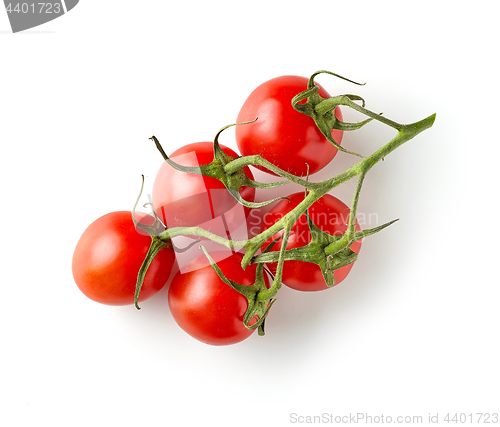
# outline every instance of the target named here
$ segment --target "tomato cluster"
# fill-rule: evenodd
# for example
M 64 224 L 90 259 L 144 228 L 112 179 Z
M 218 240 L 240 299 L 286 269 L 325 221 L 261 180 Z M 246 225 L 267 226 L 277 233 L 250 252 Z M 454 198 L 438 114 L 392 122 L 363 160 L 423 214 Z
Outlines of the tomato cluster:
M 338 151 L 320 132 L 312 119 L 296 111 L 291 104 L 292 98 L 307 87 L 308 78 L 296 76 L 282 76 L 261 84 L 248 98 L 238 114 L 238 123 L 259 117 L 257 122 L 236 127 L 236 142 L 243 155 L 260 155 L 275 165 L 295 175 L 313 174 L 327 165 Z M 73 259 L 73 274 L 78 287 L 88 297 L 100 303 L 114 305 L 133 304 L 138 272 L 151 243 L 150 236 L 134 223 L 131 212 L 114 212 L 99 218 L 83 234 L 76 247 Z M 168 294 L 168 301 L 173 317 L 184 330 L 200 341 L 214 345 L 232 344 L 247 338 L 253 331 L 244 325 L 243 320 L 248 304 L 244 296 L 224 283 L 203 255 L 182 266 L 172 279 Z M 195 227 L 222 218 L 227 232 L 240 228 L 249 213 L 249 208 L 240 206 L 221 181 L 211 177 L 177 170 L 165 162 L 160 168 L 154 182 L 152 198 L 154 213 L 165 227 Z M 167 283 L 175 262 L 174 250 L 171 245 L 160 250 L 149 267 L 142 285 L 139 301 L 144 301 L 162 289 Z M 298 290 L 313 291 L 327 288 L 317 265 L 301 261 L 291 261 L 285 266 L 282 280 L 284 284 Z M 214 158 L 214 144 L 210 142 L 200 142 L 183 146 L 168 157 L 184 166 L 196 167 L 209 164 Z M 217 264 L 226 277 L 246 285 L 252 285 L 255 280 L 255 264 L 243 270 L 241 266 L 241 252 L 223 255 Z M 317 211 L 327 212 L 345 220 L 334 226 L 330 223 L 318 225 L 328 232 L 345 232 L 349 209 L 346 205 L 331 195 L 326 195 L 311 207 L 312 216 Z M 262 222 L 263 230 L 292 210 L 305 196 L 301 193 L 289 195 L 275 206 Z M 304 246 L 311 240 L 307 237 L 302 241 L 296 237 L 308 232 L 303 215 L 294 228 L 286 248 Z M 242 187 L 240 194 L 246 201 L 253 202 L 255 198 L 255 187 Z M 336 282 L 343 280 L 351 268 L 352 263 L 336 272 Z M 237 158 L 238 154 L 228 147 L 219 146 L 230 157 Z M 342 139 L 342 131 L 332 129 L 332 135 L 339 144 Z M 248 167 L 244 173 L 253 181 L 253 176 Z M 330 95 L 321 87 L 320 94 L 326 98 Z M 354 251 L 359 251 L 360 242 L 356 242 Z M 338 107 L 335 115 L 342 117 Z M 275 265 L 270 264 L 271 271 L 275 270 Z M 272 249 L 279 250 L 280 243 Z
M 236 143 L 243 156 L 218 143 L 218 133 L 214 142 L 200 142 L 187 145 L 167 156 L 156 137 L 152 137 L 165 160 L 158 172 L 153 185 L 151 214 L 123 211 L 109 213 L 96 220 L 83 233 L 74 252 L 72 268 L 76 285 L 89 298 L 102 304 L 117 305 L 138 304 L 159 292 L 169 281 L 168 302 L 172 316 L 182 329 L 201 342 L 213 345 L 234 344 L 247 338 L 257 329 L 263 335 L 265 319 L 281 284 L 300 291 L 322 291 L 346 279 L 360 250 L 362 238 L 388 225 L 361 232 L 355 217 L 355 201 L 351 209 L 329 192 L 333 187 L 359 174 L 359 188 L 367 170 L 398 146 L 432 124 L 432 116 L 416 131 L 406 126 L 413 133 L 408 138 L 402 130 L 400 136 L 355 169 L 351 169 L 322 185 L 309 183 L 309 177 L 330 163 L 340 148 L 344 130 L 352 130 L 375 118 L 398 129 L 398 124 L 354 104 L 360 98 L 353 95 L 333 98 L 312 80 L 316 73 L 309 79 L 298 76 L 282 76 L 263 83 L 251 93 L 239 112 L 236 130 Z M 283 194 L 279 201 L 256 202 L 256 188 L 268 188 L 281 185 L 289 181 L 303 185 L 307 191 Z M 360 125 L 343 123 L 339 105 L 347 105 L 371 117 Z M 287 180 L 266 184 L 255 182 L 248 164 Z M 252 209 L 266 214 L 252 216 L 261 220 L 260 233 L 254 236 L 249 231 L 249 214 Z M 173 239 L 177 236 L 195 236 L 188 248 L 178 248 Z M 267 211 L 258 209 L 272 202 L 277 202 Z M 191 248 L 196 256 L 189 256 Z

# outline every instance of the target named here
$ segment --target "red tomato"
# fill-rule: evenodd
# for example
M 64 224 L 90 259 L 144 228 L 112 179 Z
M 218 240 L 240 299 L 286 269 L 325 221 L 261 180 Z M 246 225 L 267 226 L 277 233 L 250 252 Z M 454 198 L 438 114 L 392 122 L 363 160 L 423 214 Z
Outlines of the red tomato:
M 78 242 L 73 256 L 72 269 L 75 282 L 81 291 L 89 298 L 100 303 L 111 305 L 123 305 L 134 304 L 134 297 L 138 272 L 148 251 L 152 238 L 142 230 L 137 230 L 132 219 L 132 213 L 128 211 L 119 211 L 106 214 L 95 221 L 86 229 Z M 174 261 L 174 251 L 170 248 L 163 248 L 156 256 L 147 271 L 140 294 L 139 301 L 144 301 L 161 290 L 169 278 Z M 136 213 L 136 218 L 142 223 L 151 224 L 153 218 L 144 214 Z
M 270 80 L 257 87 L 250 95 L 242 106 L 237 119 L 238 123 L 250 121 L 258 118 L 257 122 L 236 126 L 235 131 L 237 145 L 243 156 L 259 154 L 264 158 L 284 170 L 298 176 L 306 176 L 308 163 L 309 167 L 309 175 L 317 172 L 326 166 L 334 157 L 338 151 L 321 133 L 312 118 L 296 111 L 290 102 L 294 96 L 307 89 L 308 78 L 296 76 L 282 76 Z M 333 130 L 332 135 L 335 141 L 340 144 L 344 133 L 339 130 Z M 318 92 L 324 98 L 331 97 L 321 86 Z M 343 120 L 339 107 L 335 112 L 338 119 Z
M 350 210 L 342 201 L 327 193 L 309 208 L 309 215 L 314 224 L 324 231 L 331 235 L 340 235 L 346 233 Z M 282 283 L 291 288 L 302 291 L 316 291 L 328 289 L 319 266 L 311 263 L 300 261 L 285 261 L 283 270 Z M 298 192 L 287 197 L 292 201 L 282 200 L 273 207 L 263 219 L 262 231 L 268 228 L 298 205 L 304 198 L 304 192 Z M 304 213 L 292 228 L 287 245 L 287 249 L 304 246 L 310 242 L 311 234 Z M 344 280 L 352 268 L 353 263 L 334 271 L 335 285 Z M 356 241 L 350 246 L 354 252 L 359 253 L 362 241 Z M 281 239 L 273 246 L 272 251 L 279 251 L 281 244 Z M 283 230 L 270 239 L 266 246 L 273 240 L 283 234 Z M 275 272 L 276 264 L 268 264 L 271 271 Z M 356 221 L 356 232 L 361 229 Z
M 249 304 L 246 298 L 221 280 L 211 266 L 207 264 L 207 258 L 203 255 L 192 260 L 187 268 L 187 273 L 178 272 L 173 278 L 169 288 L 168 299 L 170 310 L 176 322 L 183 330 L 196 339 L 209 345 L 226 345 L 238 343 L 249 337 L 254 332 L 246 328 L 242 321 Z M 252 285 L 255 280 L 256 265 L 248 266 L 244 271 L 241 267 L 242 254 L 236 253 L 216 262 L 227 278 L 243 285 Z
M 160 168 L 154 182 L 152 200 L 157 215 L 167 227 L 188 226 L 200 226 L 204 223 L 218 217 L 224 217 L 226 230 L 232 231 L 242 226 L 249 213 L 249 209 L 245 208 L 235 200 L 220 181 L 214 178 L 180 171 L 164 162 Z M 211 163 L 214 157 L 212 142 L 199 142 L 184 146 L 173 153 L 169 158 L 184 166 L 198 166 Z M 240 194 L 244 199 L 253 202 L 255 197 L 255 188 L 241 187 Z M 227 147 L 220 145 L 225 153 L 233 157 L 239 157 L 234 151 Z M 253 180 L 253 176 L 248 168 L 244 169 L 249 178 Z

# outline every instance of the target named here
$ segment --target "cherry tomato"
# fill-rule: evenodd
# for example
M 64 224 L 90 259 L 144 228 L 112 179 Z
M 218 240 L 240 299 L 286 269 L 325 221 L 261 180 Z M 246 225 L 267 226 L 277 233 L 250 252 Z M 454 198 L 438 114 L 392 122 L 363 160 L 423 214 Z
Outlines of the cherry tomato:
M 247 329 L 243 323 L 243 317 L 248 307 L 248 303 L 246 298 L 221 280 L 213 269 L 207 262 L 207 258 L 203 255 L 191 261 L 186 273 L 178 272 L 173 278 L 169 288 L 168 299 L 170 310 L 176 322 L 183 330 L 196 339 L 209 345 L 226 345 L 238 343 L 249 337 L 254 331 Z M 235 253 L 217 262 L 225 277 L 243 285 L 252 285 L 255 280 L 256 265 L 250 265 L 244 271 L 241 267 L 242 253 Z
M 314 224 L 324 231 L 331 235 L 337 235 L 344 234 L 347 229 L 350 211 L 349 207 L 332 195 L 326 194 L 312 205 L 309 209 L 309 215 Z M 291 288 L 302 291 L 316 291 L 328 289 L 319 266 L 311 263 L 300 261 L 285 261 L 283 269 L 282 283 Z M 304 198 L 304 192 L 299 192 L 288 196 L 290 202 L 284 199 L 277 203 L 264 217 L 262 225 L 262 231 L 268 228 L 297 206 Z M 305 214 L 303 214 L 292 228 L 287 245 L 287 249 L 305 246 L 311 239 L 311 235 Z M 338 284 L 345 279 L 353 266 L 352 263 L 334 271 L 335 284 Z M 359 253 L 362 241 L 356 241 L 350 246 L 354 252 Z M 281 239 L 273 246 L 272 251 L 278 251 L 281 246 Z M 265 246 L 284 233 L 282 231 L 270 239 Z M 275 272 L 276 264 L 268 264 L 271 271 Z M 361 229 L 356 221 L 356 232 Z
M 157 173 L 153 187 L 152 201 L 157 215 L 168 228 L 182 226 L 200 226 L 210 220 L 221 217 L 225 223 L 225 230 L 233 231 L 242 226 L 250 210 L 238 203 L 218 179 L 180 171 L 164 162 Z M 213 142 L 199 142 L 187 145 L 177 150 L 169 157 L 176 162 L 184 166 L 198 166 L 208 164 L 214 159 Z M 254 201 L 255 195 L 255 188 L 242 187 L 239 192 L 245 200 Z M 224 152 L 233 157 L 239 157 L 231 148 L 220 145 Z M 254 179 L 248 167 L 244 169 L 249 178 Z
M 284 170 L 298 176 L 305 176 L 309 165 L 309 175 L 317 172 L 326 166 L 334 157 L 338 151 L 320 132 L 313 119 L 295 110 L 291 103 L 292 98 L 307 88 L 308 79 L 300 76 L 282 76 L 270 80 L 262 84 L 251 93 L 244 103 L 238 115 L 237 123 L 246 122 L 258 118 L 257 122 L 236 126 L 235 132 L 237 145 L 243 156 L 259 154 L 264 158 Z M 332 135 L 337 144 L 341 143 L 343 132 L 339 130 L 332 130 Z M 331 96 L 320 85 L 318 93 L 326 99 Z M 335 112 L 338 119 L 343 120 L 339 107 Z
M 81 291 L 89 298 L 100 303 L 110 305 L 123 305 L 134 304 L 134 297 L 138 272 L 148 251 L 152 238 L 142 230 L 137 228 L 132 220 L 132 213 L 128 211 L 119 211 L 106 214 L 95 221 L 86 229 L 76 245 L 72 262 L 72 269 L 75 282 Z M 175 257 L 172 249 L 164 248 L 156 255 L 147 271 L 140 294 L 139 301 L 143 301 L 151 297 L 163 288 L 169 278 Z M 152 224 L 153 217 L 145 214 L 136 213 L 136 219 L 144 224 Z

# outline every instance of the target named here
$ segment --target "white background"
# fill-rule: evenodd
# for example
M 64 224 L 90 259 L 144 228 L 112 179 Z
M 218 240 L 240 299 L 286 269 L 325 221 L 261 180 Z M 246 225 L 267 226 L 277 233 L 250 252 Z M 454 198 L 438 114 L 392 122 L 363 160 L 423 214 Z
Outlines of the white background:
M 208 421 L 224 426 L 284 426 L 308 419 L 295 416 L 367 414 L 373 416 L 421 415 L 426 423 L 429 414 L 500 412 L 498 236 L 497 214 L 499 136 L 498 127 L 498 29 L 494 1 L 456 2 L 338 1 L 194 1 L 190 2 L 83 0 L 68 15 L 24 33 L 11 34 L 6 14 L 0 10 L 0 170 L 2 182 L 1 333 L 0 424 L 7 426 L 200 425 Z M 360 213 L 376 213 L 380 224 L 398 217 L 401 221 L 365 241 L 358 261 L 346 281 L 328 292 L 305 294 L 283 288 L 267 321 L 267 334 L 230 347 L 212 347 L 199 343 L 181 331 L 169 314 L 165 289 L 141 308 L 102 306 L 83 297 L 73 282 L 70 259 L 78 238 L 91 221 L 110 211 L 132 209 L 144 173 L 148 193 L 162 160 L 148 137 L 156 134 L 168 153 L 186 143 L 211 139 L 221 127 L 234 122 L 245 97 L 261 82 L 283 74 L 309 75 L 323 68 L 368 84 L 360 88 L 326 75 L 317 79 L 331 94 L 356 93 L 366 98 L 368 108 L 407 124 L 437 112 L 436 125 L 393 153 L 371 171 L 361 194 Z M 375 123 L 344 138 L 345 146 L 369 154 L 393 134 Z M 353 162 L 349 156 L 341 155 L 313 180 L 333 175 Z M 354 183 L 349 182 L 333 193 L 349 203 Z M 230 129 L 221 136 L 221 143 L 237 148 Z

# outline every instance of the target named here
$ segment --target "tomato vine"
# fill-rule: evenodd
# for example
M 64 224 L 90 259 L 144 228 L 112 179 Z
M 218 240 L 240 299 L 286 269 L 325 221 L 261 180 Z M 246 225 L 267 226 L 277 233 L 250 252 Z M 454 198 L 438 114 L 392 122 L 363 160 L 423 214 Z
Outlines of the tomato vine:
M 353 82 L 329 71 L 318 71 L 311 76 L 306 89 L 292 98 L 292 105 L 299 112 L 313 118 L 320 131 L 337 149 L 362 157 L 357 163 L 335 176 L 320 182 L 313 182 L 285 171 L 259 155 L 250 155 L 242 157 L 232 157 L 222 151 L 218 142 L 219 134 L 230 126 L 249 126 L 252 122 L 233 124 L 222 128 L 214 138 L 214 157 L 211 163 L 197 167 L 182 166 L 168 157 L 156 137 L 151 137 L 165 161 L 175 169 L 218 179 L 238 202 L 249 208 L 263 207 L 284 197 L 257 203 L 243 199 L 239 191 L 243 187 L 267 189 L 291 183 L 304 187 L 304 199 L 294 208 L 275 223 L 254 237 L 240 241 L 230 240 L 197 226 L 189 227 L 173 227 L 165 229 L 137 224 L 152 236 L 152 245 L 137 281 L 135 300 L 137 306 L 142 278 L 151 260 L 164 243 L 177 236 L 188 235 L 206 238 L 232 249 L 245 248 L 241 264 L 243 269 L 252 264 L 257 264 L 255 284 L 251 286 L 243 286 L 226 278 L 208 252 L 204 251 L 214 269 L 222 281 L 243 295 L 248 300 L 248 309 L 243 321 L 248 328 L 259 328 L 259 334 L 264 334 L 264 321 L 280 288 L 284 263 L 288 261 L 305 261 L 319 266 L 328 287 L 335 285 L 333 272 L 338 269 L 355 261 L 358 255 L 349 248 L 354 242 L 378 232 L 392 224 L 395 220 L 374 228 L 356 231 L 356 214 L 361 188 L 368 172 L 379 162 L 399 147 L 433 125 L 436 115 L 431 115 L 422 120 L 409 124 L 401 124 L 365 108 L 365 101 L 359 96 L 346 94 L 323 99 L 318 93 L 318 88 L 313 79 L 322 72 Z M 308 215 L 308 209 L 329 191 L 355 177 L 357 181 L 351 204 L 347 229 L 343 235 L 330 235 L 316 226 Z M 365 157 L 342 148 L 332 137 L 331 130 L 354 131 L 375 120 L 394 129 L 397 135 L 371 154 Z M 287 242 L 294 223 L 305 213 L 312 238 L 308 244 L 299 248 L 287 249 Z M 283 179 L 269 183 L 256 182 L 248 177 L 243 170 L 247 165 L 266 169 Z M 357 123 L 346 123 L 336 117 L 334 111 L 339 105 L 350 108 L 368 117 Z M 278 263 L 271 287 L 264 286 L 264 263 Z M 280 251 L 270 252 L 272 243 L 259 253 L 265 243 L 282 230 Z M 256 318 L 260 320 L 250 325 L 250 321 Z

